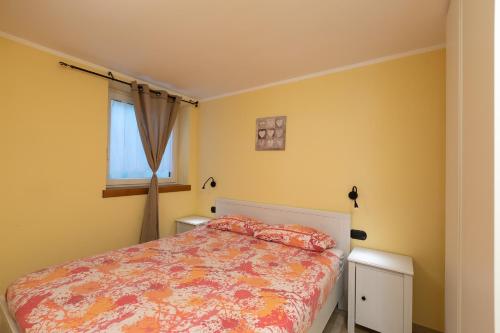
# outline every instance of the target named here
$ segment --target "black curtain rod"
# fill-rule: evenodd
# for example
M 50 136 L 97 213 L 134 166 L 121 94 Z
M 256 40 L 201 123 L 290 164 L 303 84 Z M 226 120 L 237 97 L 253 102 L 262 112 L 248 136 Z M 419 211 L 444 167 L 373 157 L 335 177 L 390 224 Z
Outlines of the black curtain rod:
M 77 66 L 73 65 L 60 61 L 59 64 L 62 66 L 81 71 L 94 75 L 101 77 L 124 84 L 131 86 L 131 82 L 129 82 L 121 80 L 114 78 L 112 72 L 108 72 L 108 76 L 82 68 Z M 180 101 L 194 105 L 196 107 L 198 107 L 198 101 L 190 100 L 185 100 L 183 99 Z M 149 90 L 154 93 L 159 93 L 159 91 L 153 90 Z M 170 95 L 169 95 L 169 97 L 174 97 Z

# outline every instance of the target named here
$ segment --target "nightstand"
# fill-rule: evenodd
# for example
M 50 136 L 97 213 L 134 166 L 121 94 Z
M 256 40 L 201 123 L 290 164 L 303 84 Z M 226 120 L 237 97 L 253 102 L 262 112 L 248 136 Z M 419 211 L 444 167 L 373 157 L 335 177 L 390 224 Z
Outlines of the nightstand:
M 348 298 L 348 333 L 354 333 L 355 323 L 383 333 L 412 333 L 412 305 L 413 273 L 413 263 L 411 257 L 363 248 L 354 248 L 348 258 L 349 267 Z
M 209 220 L 210 222 L 211 218 L 202 216 L 186 216 L 188 217 L 184 217 L 176 219 L 176 234 L 177 234 L 188 231 L 200 226 L 205 225 Z

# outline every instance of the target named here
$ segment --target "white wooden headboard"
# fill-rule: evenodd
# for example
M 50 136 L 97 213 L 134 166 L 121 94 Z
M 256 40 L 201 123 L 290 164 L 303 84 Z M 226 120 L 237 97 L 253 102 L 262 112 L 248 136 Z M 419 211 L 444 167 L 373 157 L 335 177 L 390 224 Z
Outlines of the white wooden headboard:
M 350 214 L 319 210 L 308 209 L 266 204 L 228 199 L 220 198 L 216 200 L 216 217 L 231 214 L 239 214 L 257 218 L 268 224 L 300 224 L 312 227 L 329 235 L 335 239 L 336 243 L 336 248 L 343 250 L 346 258 L 350 252 L 350 242 L 351 218 Z

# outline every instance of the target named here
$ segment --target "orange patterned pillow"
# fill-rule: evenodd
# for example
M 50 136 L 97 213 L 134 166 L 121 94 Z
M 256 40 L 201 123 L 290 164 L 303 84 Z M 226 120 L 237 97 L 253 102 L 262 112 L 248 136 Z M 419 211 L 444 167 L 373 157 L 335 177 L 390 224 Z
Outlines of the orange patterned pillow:
M 227 231 L 231 231 L 237 233 L 253 236 L 256 231 L 266 227 L 267 225 L 260 221 L 246 216 L 236 215 L 227 215 L 212 220 L 208 223 L 208 227 L 210 228 Z
M 314 251 L 321 252 L 329 248 L 335 247 L 335 241 L 330 236 L 312 228 L 297 224 L 290 225 L 281 224 L 277 225 L 272 225 L 255 232 L 254 236 L 259 239 L 280 243 L 286 245 Z

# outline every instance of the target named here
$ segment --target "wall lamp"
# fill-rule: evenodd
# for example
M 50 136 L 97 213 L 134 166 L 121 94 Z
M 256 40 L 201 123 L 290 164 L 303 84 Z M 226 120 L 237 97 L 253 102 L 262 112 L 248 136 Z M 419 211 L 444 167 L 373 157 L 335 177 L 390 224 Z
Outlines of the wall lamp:
M 209 177 L 204 183 L 202 187 L 202 189 L 205 189 L 207 183 L 211 178 L 210 186 L 213 187 L 211 188 L 216 187 L 216 182 L 214 178 L 213 177 Z
M 354 208 L 358 208 L 359 207 L 357 202 L 358 194 L 358 190 L 356 186 L 353 186 L 351 192 L 348 193 L 349 200 L 350 199 L 354 201 Z

